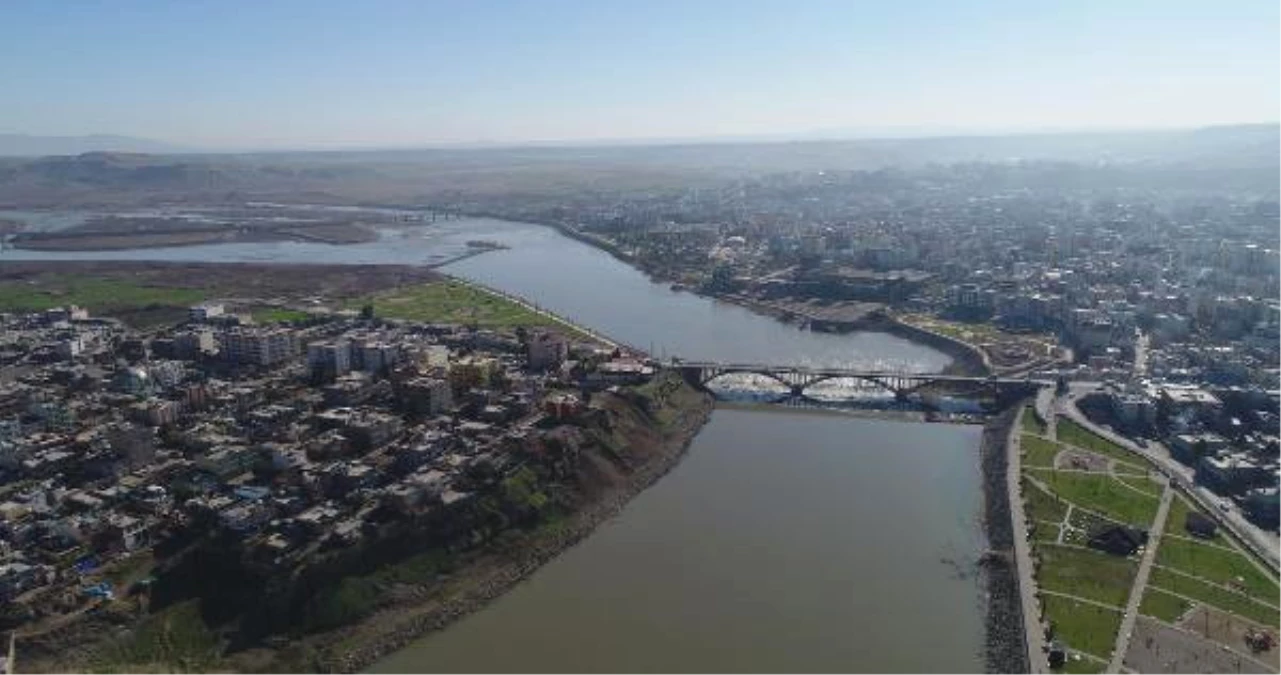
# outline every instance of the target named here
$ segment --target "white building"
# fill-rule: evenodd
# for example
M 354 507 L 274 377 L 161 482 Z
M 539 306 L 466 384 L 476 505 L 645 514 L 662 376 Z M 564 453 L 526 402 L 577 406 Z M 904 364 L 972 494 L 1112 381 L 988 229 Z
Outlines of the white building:
M 299 341 L 292 331 L 282 328 L 253 330 L 237 328 L 220 335 L 222 351 L 227 359 L 234 362 L 258 365 L 270 365 L 293 358 L 299 354 Z
M 344 339 L 339 341 L 309 344 L 307 348 L 307 358 L 309 366 L 313 372 L 318 371 L 338 376 L 343 375 L 351 371 L 350 346 Z
M 189 308 L 189 320 L 198 323 L 202 323 L 207 321 L 212 318 L 220 317 L 225 314 L 225 309 L 224 305 L 217 303 L 203 303 Z

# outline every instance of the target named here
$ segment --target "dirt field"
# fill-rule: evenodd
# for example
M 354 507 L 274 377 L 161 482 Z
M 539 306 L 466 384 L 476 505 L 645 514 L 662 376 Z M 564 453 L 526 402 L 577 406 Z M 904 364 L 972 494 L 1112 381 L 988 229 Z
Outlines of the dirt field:
M 1267 673 L 1276 671 L 1260 662 L 1228 649 L 1197 634 L 1167 626 L 1149 618 L 1140 616 L 1135 627 L 1129 650 L 1124 660 L 1124 665 L 1138 672 L 1151 673 Z
M 1109 462 L 1107 458 L 1095 454 L 1076 451 L 1068 449 L 1060 452 L 1056 459 L 1055 466 L 1060 469 L 1070 469 L 1103 472 L 1107 471 Z
M 1179 623 L 1179 627 L 1196 633 L 1222 644 L 1230 646 L 1238 651 L 1249 653 L 1244 638 L 1247 630 L 1263 628 L 1276 636 L 1276 630 L 1260 626 L 1234 615 L 1217 610 L 1201 606 L 1195 608 Z M 1274 648 L 1269 651 L 1254 655 L 1257 660 L 1270 664 L 1274 669 L 1281 669 L 1281 650 Z

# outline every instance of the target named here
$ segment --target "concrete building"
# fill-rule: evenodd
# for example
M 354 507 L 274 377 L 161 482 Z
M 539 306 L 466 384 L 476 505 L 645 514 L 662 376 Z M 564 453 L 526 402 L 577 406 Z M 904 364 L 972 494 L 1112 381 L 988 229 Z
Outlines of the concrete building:
M 406 382 L 401 386 L 399 394 L 402 406 L 409 411 L 422 414 L 436 415 L 451 410 L 453 406 L 452 389 L 449 382 L 441 378 L 423 377 L 417 377 Z
M 568 341 L 558 332 L 546 330 L 535 330 L 530 333 L 526 347 L 527 357 L 529 368 L 536 371 L 543 371 L 556 368 L 568 358 Z
M 307 362 L 312 372 L 330 378 L 339 377 L 351 371 L 350 346 L 345 340 L 337 340 L 339 341 L 315 343 L 309 344 L 307 348 Z
M 203 303 L 189 308 L 189 320 L 194 323 L 203 323 L 215 318 L 225 315 L 225 309 L 224 305 L 217 303 Z
M 253 329 L 237 328 L 221 334 L 221 345 L 224 356 L 231 362 L 264 366 L 278 363 L 296 357 L 299 352 L 299 341 L 293 332 L 285 328 L 265 329 Z

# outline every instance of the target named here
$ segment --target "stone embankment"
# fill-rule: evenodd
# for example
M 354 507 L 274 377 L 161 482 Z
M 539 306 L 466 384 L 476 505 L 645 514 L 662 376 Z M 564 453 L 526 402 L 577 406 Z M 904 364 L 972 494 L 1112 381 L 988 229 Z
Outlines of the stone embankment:
M 1014 536 L 1007 478 L 1008 457 L 1006 445 L 1012 427 L 1018 417 L 1019 405 L 1008 408 L 991 419 L 985 427 L 981 442 L 981 467 L 983 478 L 984 509 L 983 520 L 989 549 L 983 558 L 984 586 L 987 594 L 985 656 L 988 672 L 1028 672 L 1027 652 L 1014 550 Z

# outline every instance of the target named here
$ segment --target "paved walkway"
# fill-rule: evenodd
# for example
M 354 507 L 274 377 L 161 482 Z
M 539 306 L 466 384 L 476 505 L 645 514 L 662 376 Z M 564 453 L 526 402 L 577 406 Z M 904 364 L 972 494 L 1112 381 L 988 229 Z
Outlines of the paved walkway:
M 1116 643 L 1106 673 L 1119 673 L 1129 646 L 1139 608 L 1156 555 L 1160 539 L 1166 522 L 1169 509 L 1174 493 L 1168 482 L 1165 487 L 1141 562 L 1138 569 L 1122 619 Z
M 1007 451 L 1007 487 L 1013 531 L 1014 548 L 1028 657 L 1029 672 L 1035 674 L 1048 673 L 1048 663 L 1044 643 L 1044 635 L 1040 619 L 1040 610 L 1036 595 L 1036 591 L 1024 504 L 1020 489 L 1021 463 L 1020 430 L 1020 420 L 1014 420 L 1006 443 Z M 1031 414 L 1031 410 L 1024 409 L 1023 414 Z

